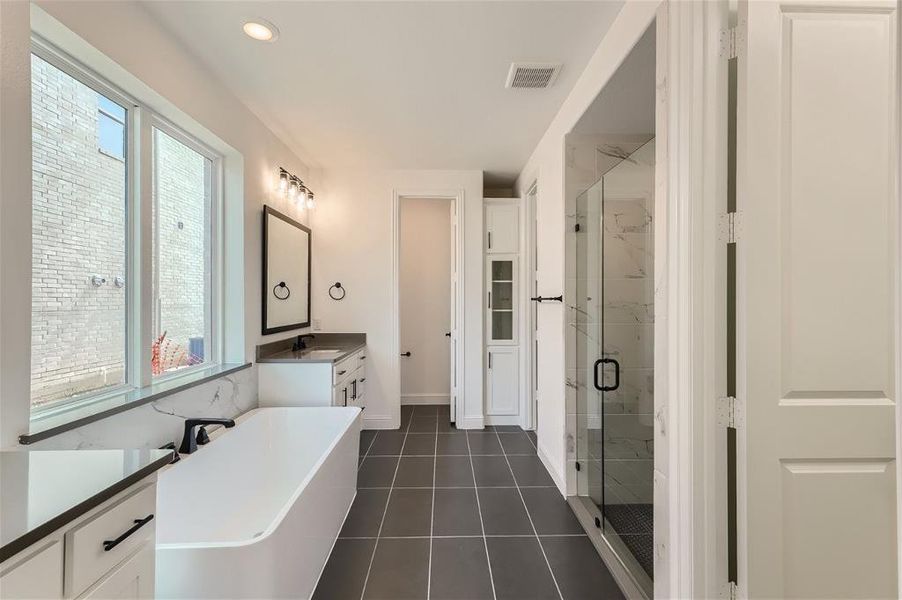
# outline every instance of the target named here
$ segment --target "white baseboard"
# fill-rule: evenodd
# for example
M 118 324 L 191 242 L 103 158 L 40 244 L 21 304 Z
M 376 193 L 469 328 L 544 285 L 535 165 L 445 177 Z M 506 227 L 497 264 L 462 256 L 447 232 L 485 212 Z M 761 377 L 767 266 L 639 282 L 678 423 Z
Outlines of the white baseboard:
M 484 429 L 485 425 L 484 419 L 481 415 L 476 417 L 457 417 L 455 424 L 458 429 Z
M 405 394 L 401 395 L 401 405 L 443 405 L 450 405 L 450 394 L 432 393 L 423 393 L 421 394 Z
M 561 494 L 566 497 L 566 486 L 565 479 L 562 473 L 559 472 L 547 455 L 542 445 L 538 443 L 537 448 L 537 454 L 540 460 L 547 470 L 558 488 Z
M 486 415 L 484 421 L 486 425 L 512 425 L 521 426 L 521 420 L 519 415 L 513 416 L 508 416 Z
M 362 429 L 371 429 L 375 430 L 380 429 L 398 429 L 400 426 L 400 422 L 395 420 L 391 415 L 370 415 L 363 418 Z

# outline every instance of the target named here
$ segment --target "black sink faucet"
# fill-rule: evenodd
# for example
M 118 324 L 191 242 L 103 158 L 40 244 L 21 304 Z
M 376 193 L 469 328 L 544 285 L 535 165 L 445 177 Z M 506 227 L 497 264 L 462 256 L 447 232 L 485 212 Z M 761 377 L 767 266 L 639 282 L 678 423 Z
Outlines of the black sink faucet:
M 231 428 L 235 426 L 235 422 L 233 419 L 213 418 L 195 418 L 193 419 L 186 419 L 184 425 L 184 435 L 180 446 L 178 450 L 179 454 L 190 454 L 197 450 L 197 441 L 194 432 L 194 428 L 202 425 L 217 424 L 223 425 L 227 428 Z
M 307 348 L 307 346 L 305 342 L 305 338 L 315 339 L 315 335 L 311 334 L 302 334 L 297 336 L 296 340 L 292 346 L 292 351 L 296 351 L 295 352 L 303 350 Z

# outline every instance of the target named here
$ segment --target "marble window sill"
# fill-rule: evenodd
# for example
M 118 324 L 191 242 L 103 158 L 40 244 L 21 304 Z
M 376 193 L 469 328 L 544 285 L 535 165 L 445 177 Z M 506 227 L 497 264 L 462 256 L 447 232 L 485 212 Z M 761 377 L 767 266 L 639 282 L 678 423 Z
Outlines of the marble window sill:
M 152 402 L 171 395 L 250 367 L 252 363 L 226 363 L 195 371 L 186 375 L 165 380 L 146 387 L 132 390 L 80 406 L 46 415 L 37 415 L 32 418 L 29 433 L 19 436 L 19 443 L 24 445 L 31 444 L 105 418 Z

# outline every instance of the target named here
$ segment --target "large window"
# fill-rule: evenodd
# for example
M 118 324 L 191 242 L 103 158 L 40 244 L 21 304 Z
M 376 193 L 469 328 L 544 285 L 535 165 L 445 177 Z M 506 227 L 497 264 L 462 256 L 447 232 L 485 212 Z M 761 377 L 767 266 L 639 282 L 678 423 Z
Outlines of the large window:
M 155 301 L 153 374 L 157 376 L 207 362 L 212 345 L 212 247 L 211 206 L 213 190 L 213 160 L 172 135 L 154 126 L 153 130 L 154 250 L 154 297 Z
M 154 377 L 186 372 L 218 361 L 216 318 L 218 176 L 221 159 L 200 143 L 50 49 L 37 44 L 32 59 L 33 200 L 31 397 L 33 409 L 42 410 L 102 398 L 152 383 Z M 152 131 L 150 143 L 139 143 L 135 131 Z
M 126 108 L 34 54 L 32 58 L 32 134 L 33 138 L 32 355 L 31 384 L 33 405 L 42 405 L 126 384 L 127 257 L 126 202 L 126 162 L 98 152 L 98 109 L 102 102 L 117 108 L 125 121 Z

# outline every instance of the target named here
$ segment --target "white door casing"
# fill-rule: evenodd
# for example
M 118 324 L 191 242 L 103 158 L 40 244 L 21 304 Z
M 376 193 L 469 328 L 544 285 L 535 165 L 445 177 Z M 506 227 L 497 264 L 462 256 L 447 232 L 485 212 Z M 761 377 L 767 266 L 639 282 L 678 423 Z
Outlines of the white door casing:
M 739 439 L 739 594 L 750 597 L 880 598 L 897 596 L 895 413 L 899 384 L 898 323 L 899 215 L 897 181 L 898 145 L 897 5 L 895 1 L 744 1 L 740 2 L 738 101 L 738 397 L 746 417 Z
M 457 288 L 458 282 L 457 253 L 453 251 L 450 254 L 450 291 L 449 338 L 449 354 L 450 364 L 449 368 L 450 378 L 450 422 L 456 422 L 457 414 L 457 363 L 456 359 L 457 353 Z M 449 239 L 454 243 L 457 238 L 457 227 L 456 202 L 452 202 L 449 207 L 450 213 L 449 219 L 451 230 Z

